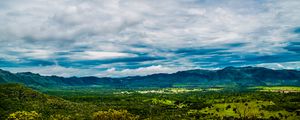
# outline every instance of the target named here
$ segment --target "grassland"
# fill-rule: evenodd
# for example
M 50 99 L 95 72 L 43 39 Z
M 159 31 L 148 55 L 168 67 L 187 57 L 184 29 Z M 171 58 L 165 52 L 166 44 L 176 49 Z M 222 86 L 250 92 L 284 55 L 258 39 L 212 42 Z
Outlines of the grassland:
M 300 87 L 294 86 L 258 86 L 256 87 L 250 87 L 250 89 L 255 89 L 262 92 L 280 92 L 284 93 L 295 92 L 300 92 Z

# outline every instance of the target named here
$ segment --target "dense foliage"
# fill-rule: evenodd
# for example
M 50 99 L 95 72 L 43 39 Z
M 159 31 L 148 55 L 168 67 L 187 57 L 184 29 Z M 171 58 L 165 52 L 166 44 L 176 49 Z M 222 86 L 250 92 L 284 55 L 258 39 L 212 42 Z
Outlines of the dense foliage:
M 121 110 L 119 111 L 111 109 L 107 111 L 99 111 L 94 113 L 93 116 L 93 120 L 136 120 L 140 117 L 135 115 L 128 113 L 128 111 L 126 110 Z
M 147 119 L 153 120 L 162 119 L 172 119 L 176 120 L 181 119 L 288 119 L 293 120 L 300 119 L 299 113 L 300 105 L 300 92 L 285 92 L 287 93 L 275 92 L 257 91 L 245 89 L 229 89 L 219 90 L 215 88 L 200 91 L 190 90 L 187 92 L 182 92 L 182 89 L 175 89 L 176 92 L 172 93 L 168 92 L 146 92 L 136 92 L 136 90 L 127 90 L 127 93 L 122 90 L 110 90 L 94 89 L 94 91 L 86 90 L 54 90 L 41 93 L 17 84 L 2 84 L 0 87 L 0 119 L 14 119 L 14 117 L 29 117 L 35 119 L 67 120 L 80 119 L 122 119 L 120 120 Z M 285 89 L 288 87 L 282 87 Z M 50 95 L 43 94 L 45 93 Z
M 18 111 L 14 113 L 13 113 L 8 116 L 8 120 L 33 120 L 40 119 L 41 116 L 36 112 L 34 111 L 29 112 L 25 111 Z

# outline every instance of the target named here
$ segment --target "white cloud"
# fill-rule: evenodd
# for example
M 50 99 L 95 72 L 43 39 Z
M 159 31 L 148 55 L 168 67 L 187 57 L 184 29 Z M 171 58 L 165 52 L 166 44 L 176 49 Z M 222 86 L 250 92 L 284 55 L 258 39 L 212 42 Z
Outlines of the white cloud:
M 26 58 L 39 59 L 47 59 L 45 60 L 51 59 L 51 58 L 53 55 L 52 51 L 44 50 L 36 49 L 38 50 L 17 50 L 13 52 L 19 52 L 23 54 L 19 55 Z
M 151 74 L 162 73 L 172 73 L 183 70 L 187 70 L 187 68 L 176 68 L 166 67 L 159 65 L 156 66 L 142 67 L 134 69 L 130 69 L 116 70 L 116 68 L 111 68 L 97 75 L 98 76 L 105 76 L 116 77 L 133 76 L 142 76 Z
M 97 71 L 90 69 L 85 69 L 71 68 L 71 67 L 69 68 L 56 65 L 52 65 L 54 66 L 44 66 L 26 67 L 19 67 L 15 68 L 7 67 L 2 68 L 2 69 L 10 71 L 14 73 L 21 72 L 26 72 L 39 73 L 41 75 L 48 76 L 55 75 L 64 77 L 81 76 L 92 76 L 97 74 Z
M 117 77 L 136 76 L 143 76 L 151 74 L 162 73 L 174 73 L 178 71 L 187 70 L 190 68 L 186 68 L 182 67 L 180 68 L 166 67 L 159 65 L 146 67 L 142 67 L 134 69 L 129 69 L 117 70 L 116 68 L 112 68 L 105 70 L 107 71 L 98 72 L 97 70 L 93 69 L 81 69 L 69 67 L 63 67 L 59 65 L 53 65 L 51 66 L 46 66 L 26 67 L 21 67 L 17 68 L 5 67 L 0 69 L 2 69 L 10 71 L 14 73 L 22 72 L 26 72 L 39 73 L 40 75 L 49 76 L 54 75 L 66 77 L 79 76 L 88 76 L 107 77 Z
M 8 19 L 3 26 L 12 34 L 21 37 L 28 37 L 35 40 L 32 41 L 49 40 L 44 42 L 51 43 L 64 43 L 68 40 L 75 41 L 71 45 L 81 41 L 83 39 L 87 42 L 91 42 L 91 45 L 99 45 L 108 42 L 116 42 L 122 44 L 140 43 L 147 44 L 161 48 L 166 48 L 199 47 L 224 44 L 224 43 L 245 42 L 249 42 L 253 44 L 257 41 L 270 42 L 284 42 L 289 36 L 285 35 L 285 30 L 298 24 L 299 17 L 295 17 L 298 2 L 293 1 L 287 2 L 262 3 L 267 10 L 255 14 L 251 14 L 251 6 L 244 6 L 243 10 L 249 14 L 235 12 L 241 9 L 234 6 L 226 5 L 219 7 L 215 3 L 211 6 L 200 3 L 196 1 L 189 2 L 165 0 L 167 1 L 138 1 L 132 0 L 128 1 L 110 0 L 103 1 L 55 1 L 47 2 L 47 6 L 44 5 L 45 1 L 42 2 L 32 1 L 33 4 L 26 4 L 19 6 L 22 1 L 15 2 L 20 4 L 10 6 L 13 8 L 7 10 L 7 14 L 1 17 Z M 18 14 L 14 16 L 6 15 L 9 13 Z M 90 39 L 83 38 L 94 36 Z M 292 8 L 286 7 L 292 5 Z M 294 19 L 286 19 L 291 17 Z M 283 15 L 287 17 L 280 16 L 278 15 Z M 264 50 L 259 51 L 264 53 Z
M 77 52 L 70 55 L 66 55 L 72 60 L 103 60 L 108 59 L 121 58 L 125 58 L 136 57 L 137 55 L 126 53 L 110 52 L 104 52 L 90 51 L 86 51 L 84 52 Z
M 300 70 L 300 62 L 283 62 L 279 63 L 266 63 L 258 64 L 255 66 L 261 67 L 265 67 L 273 69 L 293 69 Z
M 298 0 L 265 1 L 244 1 L 240 0 L 230 1 L 210 1 L 188 0 L 80 0 L 26 0 L 10 0 L 8 1 L 0 1 L 0 59 L 19 62 L 25 59 L 40 59 L 44 60 L 51 59 L 67 58 L 66 62 L 70 62 L 80 60 L 104 60 L 118 58 L 126 58 L 139 57 L 140 54 L 152 57 L 161 57 L 167 59 L 159 61 L 151 61 L 155 67 L 156 65 L 169 66 L 176 66 L 176 68 L 187 67 L 191 68 L 196 67 L 201 67 L 201 62 L 210 62 L 215 65 L 219 64 L 215 61 L 202 61 L 194 62 L 192 58 L 200 57 L 192 55 L 183 56 L 173 52 L 179 49 L 187 48 L 194 49 L 226 48 L 223 52 L 227 52 L 240 58 L 249 55 L 255 56 L 274 55 L 281 54 L 288 52 L 285 48 L 291 40 L 299 40 L 299 35 L 291 34 L 291 30 L 300 25 L 300 19 L 299 15 L 300 3 Z M 243 47 L 227 47 L 226 44 L 245 43 Z M 211 53 L 210 57 L 218 59 L 220 55 Z M 108 68 L 114 67 L 119 70 L 118 64 L 110 64 Z M 70 54 L 58 55 L 57 52 L 65 52 Z M 82 52 L 72 52 L 74 51 L 84 51 Z

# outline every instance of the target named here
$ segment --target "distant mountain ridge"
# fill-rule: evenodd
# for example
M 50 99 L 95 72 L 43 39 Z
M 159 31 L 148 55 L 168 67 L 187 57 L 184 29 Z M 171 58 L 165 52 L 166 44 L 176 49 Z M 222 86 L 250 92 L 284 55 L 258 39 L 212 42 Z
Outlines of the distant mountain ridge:
M 92 77 L 70 77 L 68 78 L 56 76 L 41 76 L 41 75 L 29 72 L 19 73 L 13 73 L 6 71 L 0 69 L 0 83 L 22 83 L 29 86 L 50 87 L 78 86 L 89 86 L 98 85 L 115 88 L 132 88 L 155 87 L 201 87 L 234 86 L 255 86 L 262 85 L 266 86 L 271 85 L 289 85 L 300 86 L 300 71 L 294 70 L 274 70 L 266 68 L 260 67 L 228 67 L 218 70 L 207 70 L 199 69 L 183 71 L 175 72 L 177 73 L 167 74 L 163 73 L 144 76 L 138 76 L 118 78 L 113 78 L 105 77 L 101 78 L 90 76 Z

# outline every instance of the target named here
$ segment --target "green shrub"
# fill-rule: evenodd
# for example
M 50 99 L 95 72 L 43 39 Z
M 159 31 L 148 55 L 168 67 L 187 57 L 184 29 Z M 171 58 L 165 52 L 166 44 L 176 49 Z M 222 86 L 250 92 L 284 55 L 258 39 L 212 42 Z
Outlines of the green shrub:
M 40 119 L 41 115 L 38 113 L 34 111 L 29 112 L 25 111 L 18 111 L 16 112 L 15 112 L 9 115 L 8 120 L 35 120 Z
M 52 120 L 70 120 L 71 118 L 71 116 L 66 116 L 59 114 L 54 114 L 56 115 L 51 115 L 50 118 Z
M 120 110 L 118 111 L 116 110 L 111 109 L 107 111 L 99 111 L 94 113 L 93 116 L 93 120 L 137 120 L 139 117 L 140 116 L 134 115 L 130 113 L 126 110 Z

